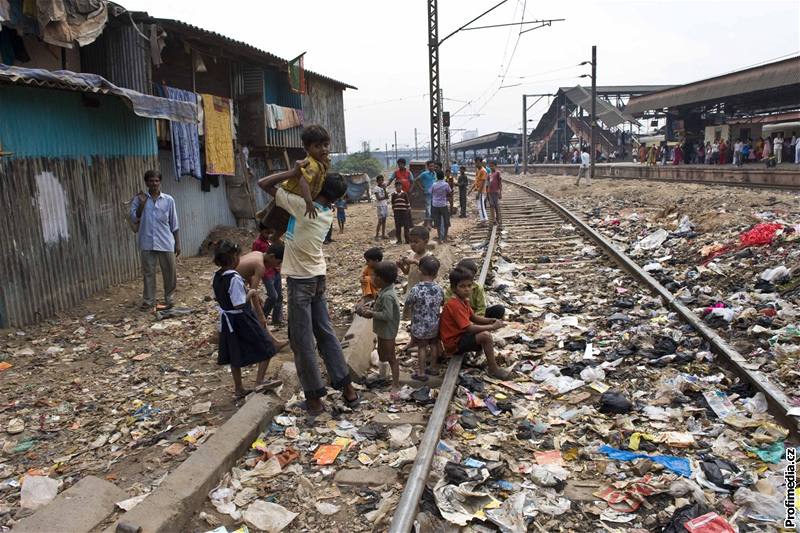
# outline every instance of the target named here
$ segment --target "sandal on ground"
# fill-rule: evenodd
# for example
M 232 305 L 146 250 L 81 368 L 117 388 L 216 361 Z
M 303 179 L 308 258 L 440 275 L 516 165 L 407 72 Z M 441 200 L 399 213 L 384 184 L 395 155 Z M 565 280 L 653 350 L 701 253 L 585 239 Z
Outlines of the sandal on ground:
M 417 381 L 424 382 L 428 381 L 429 377 L 429 376 L 423 373 L 424 374 L 419 374 L 415 372 L 411 376 L 412 379 Z
M 238 392 L 234 394 L 234 402 L 237 402 L 242 400 L 246 398 L 249 394 L 253 392 L 253 390 L 251 389 L 244 389 L 240 392 Z
M 432 376 L 438 376 L 440 373 L 439 369 L 427 368 L 425 372 L 426 372 L 427 375 Z
M 362 399 L 360 393 L 356 392 L 356 397 L 351 400 L 347 400 L 343 395 L 343 399 L 345 406 L 352 409 L 356 407 L 357 405 L 361 403 Z

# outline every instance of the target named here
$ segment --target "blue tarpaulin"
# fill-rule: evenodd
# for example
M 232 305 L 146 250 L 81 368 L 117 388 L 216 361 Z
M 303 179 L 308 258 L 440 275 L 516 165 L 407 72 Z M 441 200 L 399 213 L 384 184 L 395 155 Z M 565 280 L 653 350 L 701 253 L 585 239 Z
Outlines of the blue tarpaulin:
M 370 186 L 370 180 L 368 174 L 357 174 L 353 175 L 345 175 L 343 176 L 347 185 L 347 198 L 348 202 L 356 202 L 363 198 L 369 200 L 370 198 L 369 192 Z
M 691 478 L 691 467 L 688 459 L 674 456 L 662 455 L 650 455 L 642 453 L 620 450 L 607 445 L 602 445 L 598 450 L 612 459 L 624 461 L 631 461 L 638 458 L 645 458 L 662 465 L 666 468 L 684 477 Z
M 148 95 L 114 85 L 103 77 L 95 74 L 74 72 L 65 70 L 51 71 L 44 69 L 36 69 L 12 66 L 0 63 L 0 82 L 4 82 L 23 85 L 71 90 L 80 92 L 115 95 L 123 99 L 131 108 L 136 115 L 147 118 L 160 119 L 186 123 L 197 123 L 197 113 L 196 104 Z

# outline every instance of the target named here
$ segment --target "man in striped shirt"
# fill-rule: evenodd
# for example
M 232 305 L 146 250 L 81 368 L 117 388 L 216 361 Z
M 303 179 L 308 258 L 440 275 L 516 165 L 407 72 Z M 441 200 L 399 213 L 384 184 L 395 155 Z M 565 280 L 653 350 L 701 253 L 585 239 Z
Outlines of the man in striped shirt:
M 399 181 L 395 181 L 395 191 L 391 196 L 391 203 L 394 216 L 397 244 L 402 244 L 402 236 L 405 235 L 406 243 L 410 242 L 409 239 L 409 233 L 411 225 L 410 204 L 407 192 L 404 191 L 403 184 Z

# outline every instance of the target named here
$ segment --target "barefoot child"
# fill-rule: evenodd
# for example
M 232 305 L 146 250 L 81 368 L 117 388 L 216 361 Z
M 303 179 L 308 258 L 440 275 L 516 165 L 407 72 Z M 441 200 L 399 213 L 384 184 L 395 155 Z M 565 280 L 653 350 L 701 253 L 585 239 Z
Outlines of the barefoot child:
M 483 350 L 487 360 L 489 374 L 499 379 L 505 379 L 509 378 L 509 373 L 498 366 L 494 354 L 492 331 L 503 327 L 504 323 L 499 320 L 477 316 L 470 307 L 469 300 L 473 286 L 473 277 L 471 272 L 457 268 L 450 272 L 449 279 L 454 296 L 448 300 L 444 306 L 440 319 L 440 334 L 446 353 L 454 355 Z
M 386 221 L 388 214 L 387 195 L 386 186 L 384 182 L 384 176 L 378 175 L 376 178 L 376 186 L 371 190 L 374 195 L 377 203 L 376 209 L 377 219 L 375 239 L 386 239 Z
M 304 128 L 301 134 L 301 140 L 307 156 L 298 167 L 282 174 L 282 180 L 287 179 L 280 187 L 291 194 L 301 196 L 305 202 L 305 216 L 309 218 L 316 218 L 317 214 L 313 200 L 321 191 L 329 166 L 330 135 L 321 125 L 311 125 Z M 257 219 L 261 220 L 264 225 L 274 230 L 273 241 L 279 240 L 287 230 L 290 214 L 285 210 L 277 206 L 274 200 L 265 209 L 256 214 Z
M 435 281 L 440 267 L 439 261 L 433 256 L 423 256 L 419 262 L 419 269 L 421 273 L 421 280 L 408 293 L 404 309 L 409 309 L 411 316 L 411 330 L 412 343 L 418 347 L 418 368 L 416 373 L 412 374 L 412 378 L 423 382 L 428 380 L 428 375 L 438 375 L 439 342 L 439 321 L 440 311 L 444 298 L 444 294 L 441 288 Z M 430 351 L 430 369 L 426 369 L 426 360 L 428 351 Z
M 377 337 L 377 349 L 380 361 L 388 363 L 392 373 L 392 392 L 396 393 L 399 389 L 399 364 L 395 355 L 395 346 L 400 320 L 400 312 L 399 303 L 394 288 L 398 270 L 394 263 L 381 261 L 375 265 L 371 283 L 380 290 L 371 310 L 359 305 L 356 311 L 360 316 L 373 319 L 373 331 Z
M 272 325 L 278 327 L 282 326 L 282 285 L 280 267 L 283 256 L 283 244 L 274 244 L 270 242 L 272 231 L 261 223 L 259 229 L 259 237 L 252 243 L 252 251 L 257 251 L 265 254 L 270 253 L 270 257 L 264 256 L 265 270 L 262 279 L 266 294 L 266 299 L 263 305 L 263 313 L 265 318 L 272 316 Z M 272 248 L 272 252 L 268 251 Z
M 223 365 L 230 364 L 235 387 L 235 400 L 241 400 L 251 391 L 243 388 L 240 368 L 258 363 L 256 382 L 257 389 L 278 386 L 279 382 L 264 383 L 266 372 L 270 358 L 276 353 L 276 348 L 270 340 L 265 329 L 261 326 L 250 302 L 258 294 L 255 289 L 246 290 L 244 278 L 235 270 L 239 263 L 240 251 L 238 244 L 223 239 L 217 244 L 214 255 L 214 263 L 220 267 L 213 277 L 212 286 L 216 300 L 220 308 L 218 364 Z

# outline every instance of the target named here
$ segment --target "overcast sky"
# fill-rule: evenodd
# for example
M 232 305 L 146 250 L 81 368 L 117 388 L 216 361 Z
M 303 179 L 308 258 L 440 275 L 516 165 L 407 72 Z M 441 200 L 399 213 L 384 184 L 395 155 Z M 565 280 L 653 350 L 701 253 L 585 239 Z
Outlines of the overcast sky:
M 631 1 L 573 0 L 569 2 L 510 0 L 475 24 L 486 25 L 520 21 L 525 7 L 525 20 L 563 18 L 567 20 L 519 36 L 519 27 L 460 32 L 443 44 L 440 53 L 442 81 L 446 111 L 464 110 L 452 120 L 452 128 L 477 129 L 482 134 L 498 131 L 520 131 L 522 93 L 553 93 L 559 86 L 590 85 L 590 80 L 577 78 L 591 67 L 577 65 L 590 57 L 592 44 L 598 47 L 598 84 L 681 84 L 800 52 L 800 1 Z M 399 146 L 413 146 L 416 126 L 420 146 L 429 140 L 428 101 L 427 1 L 423 0 L 300 0 L 290 1 L 226 0 L 119 0 L 127 9 L 148 11 L 153 16 L 179 19 L 229 36 L 288 59 L 306 50 L 305 67 L 358 87 L 344 93 L 348 151 L 359 150 L 363 141 L 369 141 L 373 150 L 393 145 L 396 130 Z M 440 38 L 495 4 L 499 0 L 439 0 L 439 34 Z M 528 113 L 534 125 L 547 107 L 546 98 Z M 455 131 L 452 140 L 460 140 L 461 132 Z M 500 89 L 500 85 L 521 85 Z

